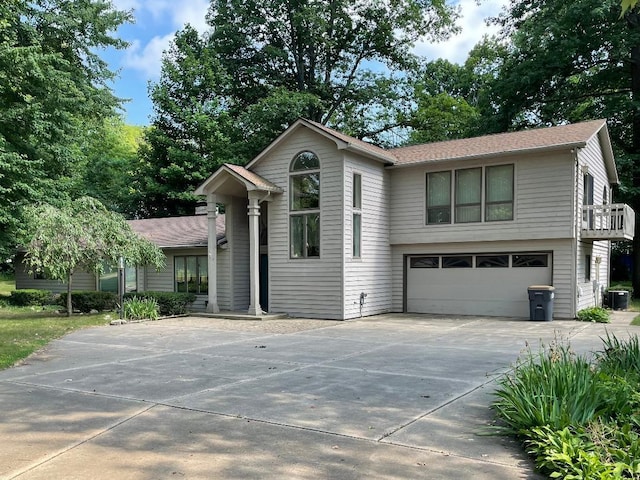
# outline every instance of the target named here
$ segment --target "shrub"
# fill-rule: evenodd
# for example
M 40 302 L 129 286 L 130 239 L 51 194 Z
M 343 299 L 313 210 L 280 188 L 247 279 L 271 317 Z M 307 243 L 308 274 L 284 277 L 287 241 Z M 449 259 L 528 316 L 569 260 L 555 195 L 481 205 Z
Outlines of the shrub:
M 145 319 L 156 320 L 159 315 L 159 309 L 157 301 L 153 298 L 139 298 L 134 296 L 125 300 L 123 305 L 124 319 L 130 319 L 141 320 Z
M 577 316 L 578 320 L 583 321 L 599 323 L 610 323 L 610 315 L 609 311 L 601 307 L 589 307 L 578 311 Z
M 548 426 L 555 430 L 561 430 L 571 425 L 583 425 L 598 416 L 606 405 L 607 398 L 598 378 L 585 358 L 574 355 L 566 345 L 556 343 L 547 349 L 541 348 L 540 354 L 533 354 L 530 349 L 524 358 L 518 361 L 513 371 L 499 378 L 495 394 L 499 399 L 492 404 L 498 414 L 507 424 L 508 430 L 516 434 L 526 434 L 536 427 Z
M 126 299 L 136 297 L 139 299 L 154 299 L 157 303 L 160 315 L 164 316 L 185 314 L 188 310 L 188 307 L 196 298 L 195 294 L 189 293 L 165 292 L 150 292 L 146 292 L 128 293 L 124 295 Z
M 53 301 L 53 295 L 51 291 L 34 289 L 20 289 L 10 292 L 9 302 L 16 306 L 38 306 L 51 304 Z
M 116 294 L 112 292 L 90 291 L 74 291 L 72 294 L 72 307 L 74 311 L 79 311 L 87 314 L 93 310 L 99 311 L 112 310 L 116 310 L 118 305 L 118 299 Z M 67 293 L 60 294 L 59 304 L 66 307 L 67 303 Z

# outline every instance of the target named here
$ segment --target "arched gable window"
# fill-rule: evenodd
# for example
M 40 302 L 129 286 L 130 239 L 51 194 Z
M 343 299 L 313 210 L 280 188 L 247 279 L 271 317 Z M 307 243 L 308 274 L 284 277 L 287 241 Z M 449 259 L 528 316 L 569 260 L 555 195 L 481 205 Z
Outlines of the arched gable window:
M 292 258 L 320 257 L 320 161 L 316 154 L 310 151 L 303 151 L 294 158 L 290 166 L 290 201 L 289 205 L 290 215 L 290 254 Z

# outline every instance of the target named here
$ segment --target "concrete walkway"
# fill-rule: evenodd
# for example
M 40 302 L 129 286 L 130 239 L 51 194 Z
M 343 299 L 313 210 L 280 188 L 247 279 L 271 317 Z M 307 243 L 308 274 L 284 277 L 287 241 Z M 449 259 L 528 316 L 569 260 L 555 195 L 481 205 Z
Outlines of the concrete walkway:
M 568 338 L 576 351 L 598 349 L 607 330 L 621 337 L 640 332 L 640 327 L 628 326 L 633 314 L 617 313 L 613 324 L 607 326 L 569 321 L 537 322 L 490 318 L 411 315 L 386 315 L 345 322 L 304 320 L 240 321 L 190 317 L 77 331 L 51 344 L 48 349 L 28 359 L 23 365 L 0 372 L 0 477 L 10 479 L 382 479 L 538 479 L 519 446 L 510 439 L 485 435 L 495 420 L 489 406 L 496 376 L 507 369 L 529 343 L 536 351 L 539 343 Z

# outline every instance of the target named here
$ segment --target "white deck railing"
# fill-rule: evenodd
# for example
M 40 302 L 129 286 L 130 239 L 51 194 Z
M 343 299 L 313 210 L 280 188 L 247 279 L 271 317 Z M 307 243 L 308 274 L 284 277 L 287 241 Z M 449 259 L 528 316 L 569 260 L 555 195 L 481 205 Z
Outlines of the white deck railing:
M 633 240 L 635 223 L 635 213 L 627 204 L 612 204 L 610 205 L 587 205 L 583 206 L 582 228 L 582 237 L 591 239 L 612 240 Z

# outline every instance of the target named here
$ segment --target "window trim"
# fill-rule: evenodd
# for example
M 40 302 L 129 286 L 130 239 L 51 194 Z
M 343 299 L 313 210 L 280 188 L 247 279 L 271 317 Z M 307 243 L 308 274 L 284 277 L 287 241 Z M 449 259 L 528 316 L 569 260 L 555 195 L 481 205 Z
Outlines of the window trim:
M 454 195 L 455 200 L 454 205 L 454 223 L 478 223 L 483 221 L 483 215 L 482 208 L 484 196 L 483 185 L 484 167 L 472 167 L 468 168 L 457 169 L 454 171 L 455 181 L 453 191 L 454 189 Z M 479 170 L 480 174 L 477 185 L 479 196 L 478 202 L 466 203 L 460 203 L 458 199 L 459 198 L 458 193 L 462 190 L 459 186 L 460 173 L 464 172 L 477 171 Z M 472 220 L 464 221 L 459 219 L 459 208 L 464 208 L 467 207 L 478 207 L 479 220 Z
M 208 255 L 173 255 L 173 291 L 179 293 L 193 293 L 197 295 L 207 295 L 210 275 L 208 271 Z M 187 259 L 194 258 L 196 269 L 195 274 L 196 292 L 189 292 L 187 274 Z M 178 271 L 178 262 L 181 258 L 183 262 L 183 270 L 185 277 L 186 290 L 182 291 L 178 290 L 178 279 L 177 275 Z M 207 281 L 206 288 L 202 289 L 201 276 L 201 266 L 205 267 L 207 271 Z
M 289 165 L 289 196 L 288 215 L 289 219 L 288 223 L 289 233 L 289 257 L 294 260 L 307 259 L 316 259 L 321 257 L 321 212 L 322 190 L 321 161 L 317 154 L 311 150 L 305 149 L 297 153 L 292 159 Z M 294 192 L 293 183 L 294 179 L 311 175 L 317 175 L 318 188 L 317 201 L 317 206 L 306 208 L 294 208 Z M 317 255 L 309 255 L 308 234 L 309 217 L 317 216 L 318 220 L 318 236 Z M 292 226 L 294 217 L 301 217 L 303 221 L 302 255 L 294 255 L 294 248 L 296 244 L 293 237 L 295 232 Z M 305 154 L 313 155 L 318 166 L 300 168 L 296 168 L 296 162 Z
M 450 225 L 452 222 L 452 218 L 453 190 L 453 186 L 454 176 L 451 170 L 441 170 L 443 171 L 426 172 L 425 187 L 426 198 L 425 204 L 426 208 L 425 221 L 425 225 Z M 442 174 L 445 173 L 449 175 L 448 204 L 432 206 L 429 205 L 429 193 L 430 175 Z M 436 222 L 429 222 L 429 212 L 435 209 L 443 209 L 448 206 L 449 213 L 448 216 L 448 221 Z
M 352 177 L 352 249 L 351 251 L 353 260 L 362 258 L 362 174 L 358 172 L 353 172 Z
M 484 169 L 485 184 L 484 199 L 484 217 L 483 221 L 488 222 L 492 222 L 513 221 L 515 213 L 515 164 L 501 164 L 497 165 L 487 165 Z M 487 197 L 489 189 L 488 187 L 489 183 L 489 176 L 488 171 L 492 168 L 503 167 L 506 166 L 511 166 L 511 201 L 489 201 Z M 499 205 L 507 205 L 511 205 L 511 217 L 509 218 L 492 220 L 488 218 L 488 211 L 490 206 Z
M 443 170 L 427 171 L 425 176 L 424 205 L 425 210 L 424 219 L 424 225 L 444 225 L 493 222 L 511 222 L 515 220 L 516 212 L 516 166 L 515 162 L 460 168 L 454 168 L 447 170 Z M 430 179 L 431 175 L 449 173 L 449 186 L 448 221 L 438 222 L 429 222 L 430 212 L 436 209 L 441 209 L 446 207 L 445 205 L 429 206 Z M 511 167 L 511 201 L 487 201 L 488 190 L 487 185 L 489 175 L 487 173 L 490 168 L 509 166 Z M 461 204 L 457 202 L 458 180 L 458 172 L 474 169 L 480 169 L 480 203 L 466 204 Z M 462 221 L 458 220 L 458 207 L 471 206 L 476 206 L 480 205 L 480 220 L 466 221 Z M 488 219 L 488 207 L 502 204 L 511 205 L 511 217 L 507 219 Z

